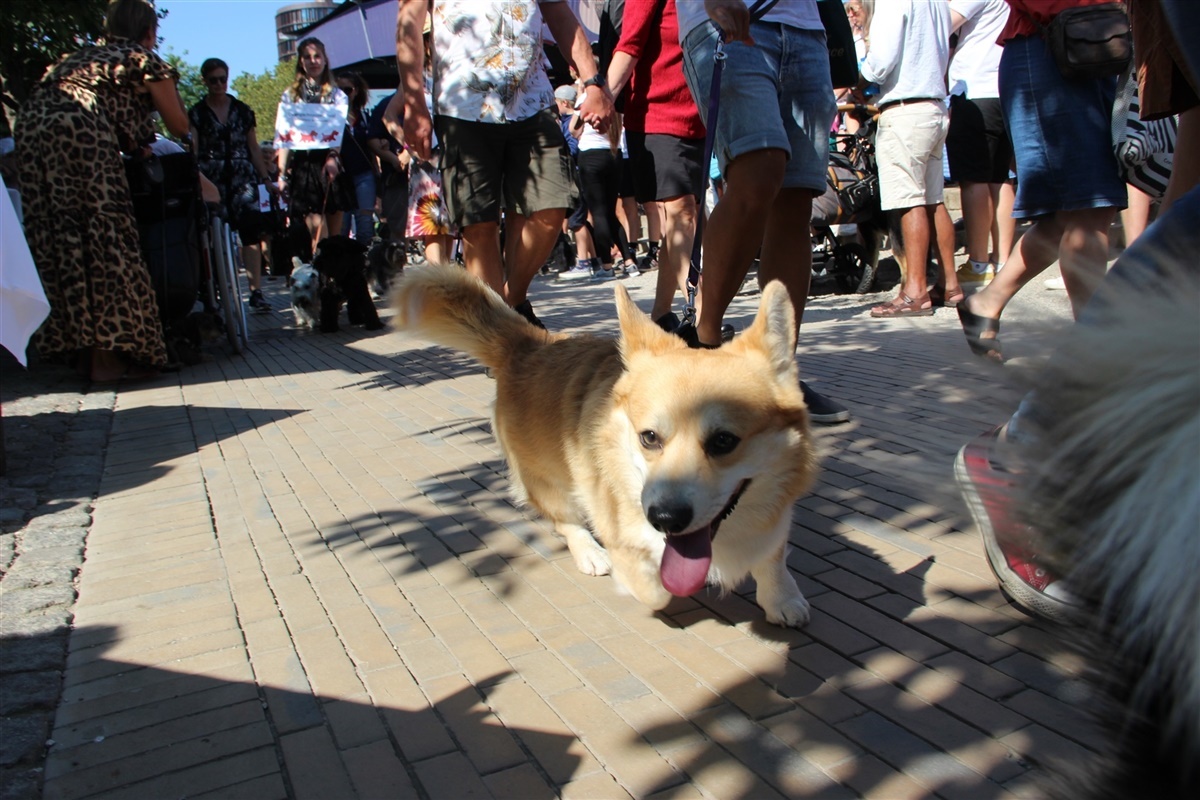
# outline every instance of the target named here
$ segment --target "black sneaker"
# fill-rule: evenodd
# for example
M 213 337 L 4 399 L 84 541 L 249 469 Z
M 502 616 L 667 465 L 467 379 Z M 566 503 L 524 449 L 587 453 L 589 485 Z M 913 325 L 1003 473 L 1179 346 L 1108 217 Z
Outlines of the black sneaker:
M 802 379 L 799 383 L 811 421 L 818 424 L 837 424 L 847 422 L 852 418 L 848 409 L 811 389 Z
M 653 321 L 663 330 L 668 333 L 673 333 L 677 331 L 680 326 L 680 320 L 674 312 L 668 312 Z
M 261 291 L 256 289 L 251 291 L 248 303 L 251 308 L 261 311 L 266 311 L 270 310 L 270 306 L 262 295 Z
M 530 301 L 527 299 L 513 308 L 518 313 L 534 326 L 543 330 L 547 330 L 545 326 L 534 313 Z

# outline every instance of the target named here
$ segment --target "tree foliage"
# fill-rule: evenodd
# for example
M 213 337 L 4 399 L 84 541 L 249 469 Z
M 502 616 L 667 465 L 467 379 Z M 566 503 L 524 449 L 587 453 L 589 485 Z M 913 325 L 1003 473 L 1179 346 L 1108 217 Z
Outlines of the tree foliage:
M 103 33 L 107 0 L 71 0 L 65 3 L 54 0 L 6 0 L 0 20 L 0 93 L 4 106 L 3 134 L 7 135 L 16 110 L 48 68 L 67 54 L 96 41 Z
M 273 135 L 275 119 L 280 97 L 284 90 L 290 86 L 294 78 L 295 72 L 295 62 L 279 62 L 272 71 L 265 71 L 258 75 L 243 73 L 233 80 L 232 87 L 240 100 L 250 106 L 255 114 L 257 122 L 257 133 L 260 140 L 269 138 Z
M 199 66 L 191 64 L 184 60 L 187 50 L 181 56 L 172 50 L 163 55 L 164 60 L 177 70 L 180 76 L 177 87 L 184 104 L 185 108 L 189 109 L 204 97 L 206 88 L 201 77 Z

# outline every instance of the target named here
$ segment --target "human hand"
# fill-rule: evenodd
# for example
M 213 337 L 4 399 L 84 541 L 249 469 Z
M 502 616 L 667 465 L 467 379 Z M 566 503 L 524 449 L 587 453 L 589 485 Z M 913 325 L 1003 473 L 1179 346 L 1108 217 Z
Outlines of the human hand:
M 327 182 L 331 182 L 341 173 L 341 166 L 339 161 L 336 156 L 330 155 L 326 160 L 323 171 L 325 177 Z
M 605 87 L 592 85 L 586 87 L 583 101 L 578 110 L 578 118 L 595 128 L 600 134 L 604 134 L 614 119 L 615 111 L 614 101 L 611 92 Z
M 726 42 L 740 41 L 754 46 L 754 41 L 750 35 L 750 14 L 743 0 L 705 0 L 705 8 L 708 15 L 722 30 Z

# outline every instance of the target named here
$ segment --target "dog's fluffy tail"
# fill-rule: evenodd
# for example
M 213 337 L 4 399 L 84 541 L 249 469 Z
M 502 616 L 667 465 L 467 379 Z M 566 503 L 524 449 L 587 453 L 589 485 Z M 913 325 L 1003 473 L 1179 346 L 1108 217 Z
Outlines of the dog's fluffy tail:
M 435 343 L 464 352 L 489 368 L 500 368 L 515 352 L 547 343 L 550 336 L 509 307 L 499 295 L 480 280 L 456 265 L 433 265 L 408 271 L 398 279 L 393 295 L 393 306 L 397 309 L 396 326 L 424 337 Z

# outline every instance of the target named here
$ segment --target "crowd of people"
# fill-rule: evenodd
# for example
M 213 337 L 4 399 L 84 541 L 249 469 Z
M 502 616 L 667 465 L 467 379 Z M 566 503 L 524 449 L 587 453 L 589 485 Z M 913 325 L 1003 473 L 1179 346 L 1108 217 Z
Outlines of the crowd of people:
M 32 218 L 54 220 L 83 197 L 64 197 L 58 173 L 78 167 L 79 158 L 55 159 L 35 175 L 42 151 L 60 145 L 59 119 L 97 113 L 106 138 L 95 162 L 120 194 L 119 157 L 146 144 L 154 111 L 173 135 L 189 135 L 202 174 L 218 191 L 223 212 L 242 240 L 252 306 L 262 306 L 262 190 L 280 199 L 308 233 L 310 250 L 325 235 L 374 236 L 379 228 L 395 240 L 419 239 L 431 260 L 449 260 L 459 240 L 462 262 L 537 325 L 527 288 L 566 229 L 577 255 L 563 265 L 559 280 L 602 279 L 658 268 L 651 318 L 698 346 L 714 347 L 730 335 L 723 313 L 755 259 L 761 280 L 783 280 L 802 319 L 813 268 L 807 234 L 813 196 L 825 190 L 829 131 L 856 125 L 835 115 L 834 100 L 866 103 L 879 111 L 876 147 L 881 206 L 909 258 L 895 299 L 870 310 L 875 318 L 930 315 L 938 306 L 956 308 L 972 352 L 1001 361 L 1000 315 L 1017 290 L 1057 260 L 1074 310 L 1080 310 L 1105 272 L 1110 224 L 1133 196 L 1138 211 L 1128 233 L 1144 229 L 1151 199 L 1129 190 L 1116 171 L 1108 129 L 1115 79 L 1069 80 L 1058 73 L 1042 32 L 1058 13 L 1100 0 L 896 0 L 844 0 L 860 71 L 859 85 L 833 90 L 817 0 L 745 3 L 741 0 L 632 0 L 604 5 L 600 59 L 568 3 L 530 0 L 504 13 L 511 24 L 493 25 L 495 11 L 464 0 L 401 4 L 397 22 L 398 91 L 371 109 L 367 82 L 357 72 L 332 73 L 323 42 L 311 37 L 298 43 L 294 80 L 279 101 L 335 105 L 347 115 L 340 148 L 279 149 L 265 159 L 253 110 L 228 93 L 229 68 L 219 57 L 200 66 L 205 95 L 190 109 L 181 109 L 174 71 L 155 54 L 155 25 L 130 29 L 154 9 L 146 0 L 114 0 L 105 44 L 84 49 L 51 70 L 26 104 L 17 131 Z M 132 274 L 119 289 L 139 298 L 107 298 L 111 279 L 80 280 L 92 259 L 69 269 L 57 252 L 72 236 L 35 224 L 32 246 L 57 305 L 37 339 L 46 355 L 85 356 L 94 378 L 152 371 L 163 364 L 156 324 L 128 224 L 121 222 L 109 268 Z M 1144 117 L 1178 114 L 1182 132 L 1194 125 L 1194 79 L 1171 55 L 1155 0 L 1133 0 L 1130 15 L 1150 47 L 1137 51 Z M 960 186 L 967 259 L 954 264 L 955 231 L 942 199 L 946 177 Z M 555 87 L 543 51 L 543 30 L 549 30 L 572 73 Z M 818 421 L 847 420 L 845 408 L 808 390 Z M 1167 202 L 1196 177 L 1194 159 L 1186 151 Z M 721 186 L 720 202 L 705 216 L 701 199 L 708 170 Z M 711 163 L 703 163 L 709 106 L 717 108 Z M 725 77 L 717 98 L 710 86 L 718 41 Z M 106 308 L 121 321 L 94 322 L 92 306 Z M 703 243 L 703 280 L 695 280 L 697 239 Z M 936 280 L 926 283 L 925 253 L 937 260 Z M 1031 223 L 1015 245 L 1018 220 Z M 1146 77 L 1164 75 L 1168 91 Z
M 1200 107 L 1196 77 L 1164 11 L 1174 0 L 1130 0 L 1134 64 L 1142 120 L 1177 119 L 1174 169 L 1160 199 L 1130 192 L 1114 156 L 1111 115 L 1119 76 L 1065 76 L 1045 37 L 1058 15 L 1105 3 L 1101 0 L 845 0 L 845 9 L 859 66 L 859 82 L 834 90 L 826 28 L 816 0 L 630 0 L 605 3 L 603 26 L 611 39 L 597 53 L 568 2 L 516 0 L 501 7 L 465 0 L 400 3 L 397 22 L 398 88 L 372 109 L 362 75 L 332 72 L 323 42 L 310 37 L 298 43 L 294 80 L 279 102 L 334 105 L 346 114 L 339 148 L 263 150 L 254 111 L 228 93 L 229 67 L 218 57 L 201 65 L 205 95 L 189 110 L 179 97 L 177 72 L 157 52 L 157 14 L 148 0 L 112 0 L 104 39 L 55 63 L 21 107 L 14 133 L 27 240 L 52 308 L 32 343 L 43 359 L 70 362 L 95 383 L 151 377 L 167 365 L 163 329 L 135 221 L 121 154 L 149 153 L 157 118 L 171 135 L 189 139 L 206 186 L 241 239 L 252 306 L 262 306 L 262 193 L 283 199 L 313 248 L 329 234 L 422 241 L 427 259 L 447 262 L 460 242 L 462 263 L 531 323 L 542 328 L 528 292 L 565 230 L 572 232 L 578 257 L 564 265 L 559 280 L 592 280 L 658 269 L 651 319 L 697 348 L 716 348 L 731 335 L 723 315 L 756 260 L 760 281 L 781 280 L 801 322 L 813 278 L 810 227 L 813 199 L 826 191 L 830 133 L 857 123 L 837 116 L 836 100 L 876 109 L 879 203 L 907 257 L 896 297 L 870 310 L 870 318 L 923 317 L 940 307 L 955 308 L 970 352 L 1002 364 L 1001 317 L 1016 293 L 1057 261 L 1076 317 L 1106 276 L 1112 222 L 1135 199 L 1128 240 L 1200 182 Z M 966 261 L 954 264 L 956 230 L 943 202 L 946 177 L 961 188 Z M 851 412 L 801 382 L 812 420 L 843 423 Z M 546 29 L 572 72 L 555 87 L 543 49 Z M 705 221 L 701 200 L 709 172 L 721 182 L 720 198 Z M 1032 556 L 999 547 L 1028 585 Z M 645 210 L 649 242 L 639 261 L 640 209 Z M 929 253 L 938 266 L 931 286 L 926 274 Z

